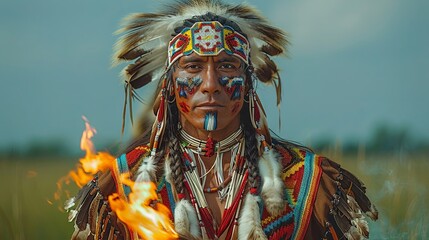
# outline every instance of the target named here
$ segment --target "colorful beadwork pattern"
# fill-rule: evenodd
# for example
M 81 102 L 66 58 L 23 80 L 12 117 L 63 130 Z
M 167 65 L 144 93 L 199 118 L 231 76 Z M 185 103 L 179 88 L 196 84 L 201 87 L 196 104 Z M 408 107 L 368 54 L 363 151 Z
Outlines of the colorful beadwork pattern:
M 201 56 L 217 56 L 221 51 L 225 51 L 227 54 L 236 56 L 243 60 L 247 65 L 249 61 L 250 46 L 248 41 L 244 36 L 239 33 L 234 31 L 234 29 L 228 26 L 224 26 L 216 21 L 210 22 L 197 22 L 190 28 L 185 28 L 169 42 L 168 56 L 169 66 L 179 58 L 185 55 L 185 56 L 189 55 L 193 52 Z

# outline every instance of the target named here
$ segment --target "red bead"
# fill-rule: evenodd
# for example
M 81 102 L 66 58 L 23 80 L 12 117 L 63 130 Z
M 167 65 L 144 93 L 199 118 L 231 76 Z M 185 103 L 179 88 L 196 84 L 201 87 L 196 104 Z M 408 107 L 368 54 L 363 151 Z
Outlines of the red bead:
M 253 187 L 251 188 L 250 189 L 250 193 L 253 195 L 257 195 L 257 188 Z
M 177 195 L 179 199 L 180 200 L 185 198 L 185 194 L 183 193 L 178 193 Z

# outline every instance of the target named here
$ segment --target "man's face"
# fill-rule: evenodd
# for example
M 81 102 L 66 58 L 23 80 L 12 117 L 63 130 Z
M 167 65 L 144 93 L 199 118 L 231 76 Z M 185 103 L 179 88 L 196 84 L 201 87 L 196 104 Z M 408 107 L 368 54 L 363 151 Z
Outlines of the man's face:
M 245 78 L 244 67 L 244 63 L 237 57 L 222 52 L 216 56 L 200 56 L 194 53 L 187 56 L 182 56 L 174 66 L 173 75 L 176 103 L 180 113 L 179 119 L 185 130 L 190 128 L 189 123 L 194 128 L 199 130 L 210 131 L 221 130 L 227 128 L 238 128 L 240 121 L 239 113 L 243 105 L 244 99 Z

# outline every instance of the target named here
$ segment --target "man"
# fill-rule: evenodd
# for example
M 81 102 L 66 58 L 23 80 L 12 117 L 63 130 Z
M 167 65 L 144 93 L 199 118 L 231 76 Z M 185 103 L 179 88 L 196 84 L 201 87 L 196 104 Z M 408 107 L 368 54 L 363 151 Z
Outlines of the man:
M 74 239 L 133 239 L 133 232 L 111 210 L 106 199 L 108 195 L 118 192 L 126 198 L 128 190 L 121 182 L 119 173 L 129 172 L 136 182 L 149 181 L 156 183 L 160 201 L 172 211 L 175 229 L 183 239 L 325 239 L 359 239 L 368 237 L 368 227 L 363 215 L 376 219 L 377 211 L 365 195 L 365 188 L 358 179 L 335 163 L 313 153 L 308 149 L 280 139 L 271 138 L 265 119 L 265 113 L 254 88 L 256 81 L 275 84 L 280 102 L 280 81 L 277 67 L 270 57 L 284 53 L 287 42 L 283 31 L 270 25 L 255 9 L 245 5 L 235 6 L 212 0 L 182 0 L 157 13 L 149 14 L 136 14 L 128 18 L 122 31 L 124 35 L 118 43 L 116 56 L 117 60 L 134 61 L 125 70 L 127 94 L 131 97 L 136 89 L 144 86 L 151 81 L 158 81 L 159 85 L 154 100 L 155 119 L 149 131 L 142 132 L 125 153 L 118 158 L 116 167 L 95 177 L 78 195 Z

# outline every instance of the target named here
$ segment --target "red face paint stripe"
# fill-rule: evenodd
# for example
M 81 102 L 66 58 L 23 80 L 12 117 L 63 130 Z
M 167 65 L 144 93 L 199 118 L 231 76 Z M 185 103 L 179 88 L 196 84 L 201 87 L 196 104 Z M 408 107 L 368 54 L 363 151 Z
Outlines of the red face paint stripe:
M 232 111 L 232 113 L 236 113 L 239 109 L 240 105 L 240 102 L 238 102 L 234 104 Z
M 189 105 L 188 107 L 187 103 L 183 102 L 180 102 L 179 104 L 181 108 L 181 111 L 185 113 L 188 113 L 189 111 Z

